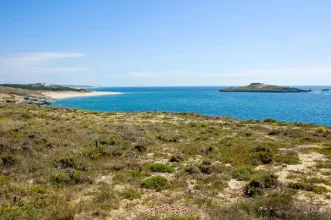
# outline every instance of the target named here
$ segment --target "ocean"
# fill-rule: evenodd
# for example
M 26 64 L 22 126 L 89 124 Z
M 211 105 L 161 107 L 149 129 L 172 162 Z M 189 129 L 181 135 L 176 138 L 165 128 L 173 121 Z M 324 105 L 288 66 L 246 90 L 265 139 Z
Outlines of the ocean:
M 297 88 L 306 89 L 312 89 L 312 93 L 226 93 L 220 92 L 217 90 L 226 87 L 218 87 L 123 87 L 101 88 L 92 88 L 89 90 L 100 91 L 107 91 L 122 92 L 118 95 L 88 97 L 74 98 L 58 100 L 52 103 L 53 106 L 60 106 L 72 108 L 79 108 L 88 110 L 92 110 L 112 112 L 121 111 L 126 112 L 149 111 L 186 112 L 193 112 L 205 115 L 214 116 L 226 116 L 241 119 L 256 119 L 261 120 L 267 118 L 271 118 L 284 121 L 295 122 L 312 123 L 331 126 L 331 91 L 325 92 L 320 91 L 323 89 L 331 89 L 331 86 L 297 86 Z

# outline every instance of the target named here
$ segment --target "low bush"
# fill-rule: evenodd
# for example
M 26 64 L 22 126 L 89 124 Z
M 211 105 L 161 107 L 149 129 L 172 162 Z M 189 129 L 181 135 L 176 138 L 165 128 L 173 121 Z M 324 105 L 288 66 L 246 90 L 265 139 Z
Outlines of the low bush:
M 11 177 L 9 176 L 0 176 L 0 185 L 7 183 L 11 180 Z
M 201 127 L 208 127 L 209 123 L 207 122 L 203 122 L 201 125 Z
M 331 158 L 331 145 L 327 146 L 323 146 L 323 148 L 319 148 L 315 150 L 318 152 L 318 153 L 326 155 L 330 160 Z
M 331 161 L 327 161 L 325 162 L 318 162 L 316 166 L 318 169 L 324 169 L 322 168 L 327 169 L 331 169 Z
M 137 190 L 133 189 L 126 189 L 122 192 L 121 193 L 122 198 L 130 200 L 139 199 L 141 198 L 141 195 Z
M 275 157 L 275 161 L 278 162 L 290 165 L 299 164 L 300 162 L 300 158 L 298 157 L 298 153 L 294 151 L 290 151 L 285 153 L 280 154 Z
M 30 190 L 31 190 L 31 192 L 39 193 L 42 194 L 46 193 L 47 190 L 46 190 L 45 186 L 39 185 L 34 185 L 36 186 L 32 186 Z
M 314 185 L 311 183 L 290 183 L 289 186 L 291 188 L 301 190 L 307 191 L 311 191 L 315 193 L 320 194 L 328 192 L 328 189 L 326 187 L 322 186 L 318 186 Z
M 62 172 L 58 172 L 53 174 L 51 180 L 52 178 L 52 183 L 56 185 L 63 185 L 63 184 L 67 185 L 72 183 L 71 178 L 68 173 Z
M 132 184 L 133 183 L 139 183 L 141 179 L 145 177 L 145 173 L 138 170 L 128 170 L 124 171 L 121 171 L 117 173 L 114 180 L 116 180 L 122 182 L 127 182 Z
M 84 155 L 93 160 L 97 160 L 97 159 L 101 158 L 102 154 L 100 151 L 95 148 L 88 148 L 90 149 L 86 149 L 84 152 Z
M 240 181 L 246 181 L 250 180 L 250 179 L 255 172 L 254 171 L 252 167 L 250 166 L 242 166 L 235 168 L 232 173 L 232 177 Z
M 154 176 L 156 177 L 152 177 L 144 180 L 141 185 L 143 188 L 152 189 L 158 189 L 164 187 L 167 183 L 167 179 L 165 177 L 159 176 Z
M 256 147 L 250 154 L 251 163 L 254 165 L 267 164 L 268 164 L 272 163 L 273 159 L 273 155 L 270 149 L 263 147 Z
M 187 167 L 185 170 L 186 173 L 191 174 L 191 175 L 200 173 L 200 171 L 198 167 L 194 166 L 189 166 L 191 167 Z
M 169 160 L 169 162 L 180 162 L 184 161 L 184 158 L 182 156 L 174 155 L 176 156 L 172 156 Z
M 150 165 L 150 170 L 154 172 L 169 173 L 170 173 L 174 171 L 174 168 L 170 166 L 163 164 L 162 164 L 157 163 L 155 164 Z
M 265 118 L 263 121 L 263 122 L 268 123 L 274 123 L 277 121 L 275 119 L 269 118 Z
M 322 126 L 317 127 L 315 130 L 317 133 L 325 133 L 326 132 L 326 128 Z
M 202 165 L 198 165 L 200 166 L 198 167 L 201 172 L 202 173 L 207 174 L 211 174 L 212 173 L 212 169 L 211 165 L 201 164 Z
M 61 159 L 56 159 L 54 162 L 54 166 L 58 168 L 63 168 L 61 169 L 70 168 L 75 168 L 77 166 L 76 163 L 73 158 L 59 158 Z
M 14 156 L 10 154 L 5 154 L 1 156 L 1 161 L 3 166 L 6 167 L 12 167 L 16 162 L 16 160 Z
M 51 179 L 53 184 L 58 186 L 65 185 L 78 184 L 83 183 L 87 183 L 85 182 L 91 183 L 91 180 L 85 177 L 83 177 L 81 176 L 81 172 L 74 170 L 66 170 L 66 172 L 57 172 L 52 175 Z
M 255 174 L 251 179 L 249 183 L 245 186 L 244 191 L 245 195 L 249 197 L 257 196 L 258 195 L 262 195 L 266 189 L 274 187 L 278 185 L 278 183 L 277 176 L 273 174 L 267 173 L 258 173 L 260 174 Z
M 143 145 L 139 144 L 135 146 L 135 149 L 139 152 L 145 152 L 147 149 L 147 147 Z
M 279 130 L 274 130 L 276 129 L 270 131 L 269 130 L 268 135 L 273 136 L 278 135 L 282 132 Z

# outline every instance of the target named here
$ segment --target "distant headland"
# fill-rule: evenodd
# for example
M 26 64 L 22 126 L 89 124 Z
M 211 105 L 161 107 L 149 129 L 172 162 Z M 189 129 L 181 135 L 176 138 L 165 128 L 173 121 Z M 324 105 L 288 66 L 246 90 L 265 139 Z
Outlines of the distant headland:
M 289 87 L 283 86 L 269 85 L 261 83 L 251 83 L 250 85 L 241 87 L 232 87 L 219 90 L 221 92 L 258 92 L 277 93 L 295 93 L 310 92 L 313 90 L 304 90 L 296 88 Z
M 34 84 L 0 84 L 0 103 L 13 103 L 22 104 L 45 105 L 50 105 L 54 99 L 60 99 L 80 97 L 96 96 L 109 95 L 116 95 L 122 93 L 116 92 L 108 92 L 92 91 L 81 88 L 84 87 L 86 88 L 90 86 L 69 86 L 51 85 L 47 83 L 36 83 Z

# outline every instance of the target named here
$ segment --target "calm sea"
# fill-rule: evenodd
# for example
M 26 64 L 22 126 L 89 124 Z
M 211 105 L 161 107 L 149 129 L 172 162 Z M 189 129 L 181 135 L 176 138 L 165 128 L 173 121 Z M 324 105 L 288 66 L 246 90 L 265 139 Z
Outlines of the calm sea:
M 132 112 L 137 111 L 147 111 L 192 112 L 214 116 L 227 116 L 242 119 L 257 119 L 272 118 L 291 122 L 298 121 L 306 123 L 313 123 L 325 125 L 331 125 L 331 91 L 325 92 L 320 91 L 323 89 L 331 89 L 331 86 L 306 86 L 297 88 L 308 89 L 313 89 L 312 93 L 223 93 L 218 91 L 221 87 L 146 87 L 96 88 L 90 90 L 101 91 L 109 91 L 122 92 L 123 94 L 118 95 L 64 99 L 55 101 L 52 106 L 59 106 L 111 112 L 116 111 Z

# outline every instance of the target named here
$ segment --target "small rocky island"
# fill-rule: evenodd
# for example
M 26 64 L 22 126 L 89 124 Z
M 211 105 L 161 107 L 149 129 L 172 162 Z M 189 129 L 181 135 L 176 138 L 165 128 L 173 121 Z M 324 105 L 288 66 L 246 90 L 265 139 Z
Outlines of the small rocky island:
M 221 92 L 257 92 L 276 93 L 295 93 L 310 92 L 313 90 L 304 90 L 296 88 L 289 87 L 283 86 L 269 85 L 261 83 L 251 83 L 250 85 L 241 87 L 232 87 L 219 90 Z

